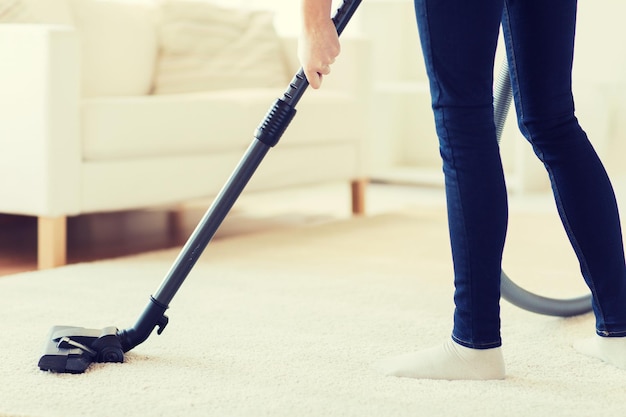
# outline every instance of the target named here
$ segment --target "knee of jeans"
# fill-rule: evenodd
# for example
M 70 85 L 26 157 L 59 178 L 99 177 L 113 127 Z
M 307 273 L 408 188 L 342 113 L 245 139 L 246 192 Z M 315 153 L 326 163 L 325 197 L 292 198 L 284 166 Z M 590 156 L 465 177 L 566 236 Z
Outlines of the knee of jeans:
M 536 151 L 544 152 L 552 150 L 570 149 L 579 145 L 587 147 L 588 139 L 586 134 L 581 127 L 576 117 L 572 114 L 571 115 L 555 117 L 540 117 L 529 119 L 520 119 L 519 124 L 520 131 L 533 146 Z
M 439 137 L 445 142 L 449 141 L 473 146 L 483 143 L 496 141 L 493 108 L 491 105 L 469 105 L 467 106 L 440 106 L 434 109 L 435 115 L 435 121 Z

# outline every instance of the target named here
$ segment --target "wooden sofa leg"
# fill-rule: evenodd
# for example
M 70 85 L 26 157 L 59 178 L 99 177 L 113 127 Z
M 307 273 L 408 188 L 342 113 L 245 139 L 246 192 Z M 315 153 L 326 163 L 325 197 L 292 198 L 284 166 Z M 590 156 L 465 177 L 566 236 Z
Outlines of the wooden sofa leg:
M 67 220 L 64 215 L 59 217 L 38 217 L 38 269 L 48 269 L 67 264 Z
M 369 181 L 366 179 L 358 179 L 351 181 L 352 211 L 353 215 L 365 215 L 365 205 L 366 189 Z

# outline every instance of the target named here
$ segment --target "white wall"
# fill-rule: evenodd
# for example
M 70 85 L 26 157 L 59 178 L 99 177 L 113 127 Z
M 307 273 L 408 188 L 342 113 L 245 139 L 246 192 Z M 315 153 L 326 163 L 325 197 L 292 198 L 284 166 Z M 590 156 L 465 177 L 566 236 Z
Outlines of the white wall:
M 589 122 L 588 132 L 599 153 L 604 159 L 610 173 L 626 177 L 626 92 L 626 20 L 626 2 L 622 0 L 603 0 L 598 2 L 588 0 L 579 2 L 579 16 L 574 68 L 574 85 L 579 118 L 584 127 Z M 592 123 L 600 123 L 595 132 L 590 129 L 596 129 Z M 592 96 L 584 96 L 590 92 Z

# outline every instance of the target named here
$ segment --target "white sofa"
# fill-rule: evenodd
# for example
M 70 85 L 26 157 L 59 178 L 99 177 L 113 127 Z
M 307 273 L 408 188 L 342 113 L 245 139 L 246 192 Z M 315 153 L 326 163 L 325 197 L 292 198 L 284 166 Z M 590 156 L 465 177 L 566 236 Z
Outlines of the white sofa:
M 165 91 L 171 86 L 163 76 L 163 17 L 160 3 L 142 0 L 21 0 L 24 6 L 0 25 L 0 213 L 36 216 L 39 220 L 39 268 L 52 267 L 66 263 L 66 217 L 89 213 L 176 205 L 192 199 L 216 196 L 253 138 L 253 132 L 276 97 L 280 96 L 297 69 L 296 38 L 279 38 L 282 71 L 272 85 L 255 86 L 249 79 L 240 86 L 217 86 L 215 90 L 154 93 L 160 81 Z M 246 190 L 260 190 L 328 181 L 352 182 L 353 212 L 362 212 L 367 173 L 365 120 L 368 109 L 368 41 L 354 38 L 343 40 L 341 56 L 321 90 L 307 92 L 298 106 L 298 113 L 279 144 L 268 155 Z M 209 73 L 244 78 L 245 69 L 224 70 L 214 66 Z M 189 89 L 189 79 L 183 79 L 183 87 Z

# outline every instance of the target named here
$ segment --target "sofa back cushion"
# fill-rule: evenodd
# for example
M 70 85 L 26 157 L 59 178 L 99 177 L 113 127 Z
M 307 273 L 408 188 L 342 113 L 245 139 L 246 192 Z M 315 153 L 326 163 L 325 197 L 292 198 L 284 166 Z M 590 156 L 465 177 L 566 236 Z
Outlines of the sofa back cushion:
M 158 29 L 160 45 L 160 53 L 157 64 L 154 93 L 158 94 L 179 93 L 240 88 L 271 87 L 285 86 L 290 75 L 287 71 L 281 43 L 273 24 L 273 14 L 264 10 L 253 10 L 229 7 L 223 7 L 203 1 L 183 0 L 163 0 L 161 11 L 161 21 Z
M 67 0 L 0 0 L 0 23 L 46 23 L 68 25 L 72 25 L 73 21 L 72 16 Z
M 144 95 L 150 92 L 153 83 L 155 63 L 158 48 L 156 28 L 157 16 L 157 6 L 153 0 L 70 0 L 76 28 L 79 30 L 81 40 L 82 72 L 82 81 L 83 97 L 104 96 L 125 96 Z

